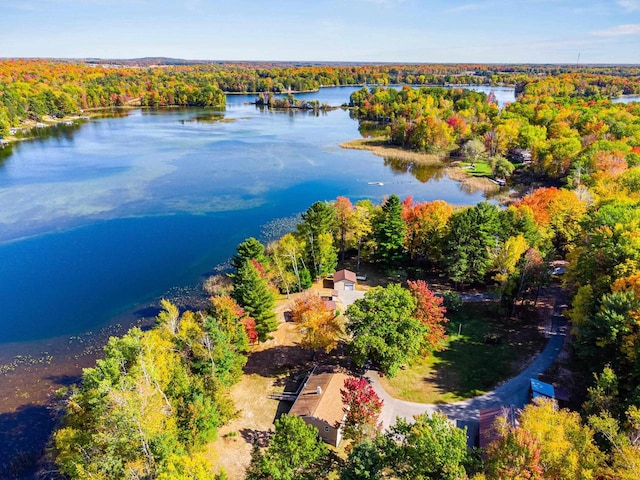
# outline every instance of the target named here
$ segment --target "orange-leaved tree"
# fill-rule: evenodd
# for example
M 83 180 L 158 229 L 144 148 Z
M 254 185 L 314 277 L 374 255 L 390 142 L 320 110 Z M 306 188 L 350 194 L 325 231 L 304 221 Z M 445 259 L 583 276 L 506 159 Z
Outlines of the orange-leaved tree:
M 445 324 L 449 320 L 445 317 L 446 309 L 443 304 L 443 298 L 435 295 L 433 291 L 429 289 L 427 283 L 421 280 L 414 281 L 407 281 L 409 290 L 416 303 L 415 316 L 422 324 L 426 326 L 426 332 L 424 336 L 422 348 L 426 353 L 443 349 L 442 343 L 446 336 Z

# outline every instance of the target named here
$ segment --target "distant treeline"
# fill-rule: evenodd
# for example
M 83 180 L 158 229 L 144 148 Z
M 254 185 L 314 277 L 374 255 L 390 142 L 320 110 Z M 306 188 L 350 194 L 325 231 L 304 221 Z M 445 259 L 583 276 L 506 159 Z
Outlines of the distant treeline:
M 0 135 L 6 135 L 11 126 L 19 126 L 24 119 L 40 120 L 44 115 L 62 116 L 74 113 L 81 109 L 115 107 L 131 104 L 156 107 L 172 105 L 214 107 L 223 107 L 225 103 L 224 92 L 235 93 L 270 92 L 277 93 L 316 90 L 322 86 L 375 84 L 380 85 L 399 84 L 422 85 L 511 85 L 522 84 L 536 78 L 571 73 L 588 74 L 590 84 L 596 85 L 609 96 L 640 93 L 640 67 L 631 66 L 483 65 L 476 64 L 456 65 L 423 64 L 419 65 L 323 65 L 301 65 L 273 63 L 208 63 L 198 64 L 168 59 L 149 59 L 113 61 L 66 61 L 13 59 L 0 61 Z

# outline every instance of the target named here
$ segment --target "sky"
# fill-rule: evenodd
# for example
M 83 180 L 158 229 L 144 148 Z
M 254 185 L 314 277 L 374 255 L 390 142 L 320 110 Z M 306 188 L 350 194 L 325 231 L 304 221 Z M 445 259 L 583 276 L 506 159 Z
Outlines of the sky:
M 107 58 L 169 57 L 196 60 L 246 60 L 429 63 L 625 63 L 640 64 L 640 0 L 268 0 L 3 0 L 0 10 L 0 57 Z

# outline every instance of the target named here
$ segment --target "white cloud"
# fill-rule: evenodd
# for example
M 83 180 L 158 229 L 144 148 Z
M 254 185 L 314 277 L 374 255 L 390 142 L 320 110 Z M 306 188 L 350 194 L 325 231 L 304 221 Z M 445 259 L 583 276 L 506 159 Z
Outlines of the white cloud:
M 592 35 L 610 37 L 617 36 L 640 35 L 640 24 L 624 24 L 626 25 L 621 25 L 607 29 L 592 32 Z
M 630 11 L 640 10 L 640 0 L 618 0 L 617 4 L 626 10 L 632 12 Z

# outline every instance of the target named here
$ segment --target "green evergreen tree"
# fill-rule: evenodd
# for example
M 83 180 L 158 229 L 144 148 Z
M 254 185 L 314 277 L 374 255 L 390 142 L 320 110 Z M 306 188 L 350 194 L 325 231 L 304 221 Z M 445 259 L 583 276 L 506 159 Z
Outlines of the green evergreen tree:
M 275 301 L 275 295 L 269 286 L 267 279 L 262 276 L 260 271 L 256 265 L 261 265 L 254 260 L 246 260 L 232 277 L 234 289 L 230 295 L 244 309 L 247 314 L 255 320 L 256 326 L 260 341 L 265 341 L 268 334 L 277 328 L 277 323 L 274 311 Z
M 264 265 L 267 259 L 265 255 L 265 248 L 263 244 L 253 237 L 250 237 L 236 247 L 237 252 L 233 257 L 230 264 L 237 270 L 247 260 L 255 259 L 260 263 Z
M 373 232 L 376 243 L 375 258 L 386 267 L 391 268 L 398 266 L 404 257 L 404 241 L 406 233 L 406 225 L 402 217 L 402 205 L 398 196 L 393 194 L 383 203 L 381 212 L 374 224 L 374 230 Z
M 491 265 L 491 249 L 496 247 L 500 234 L 500 225 L 499 208 L 484 201 L 475 206 L 455 213 L 450 220 L 450 230 L 445 242 L 444 256 L 446 270 L 450 279 L 459 283 L 465 283 L 482 282 Z

